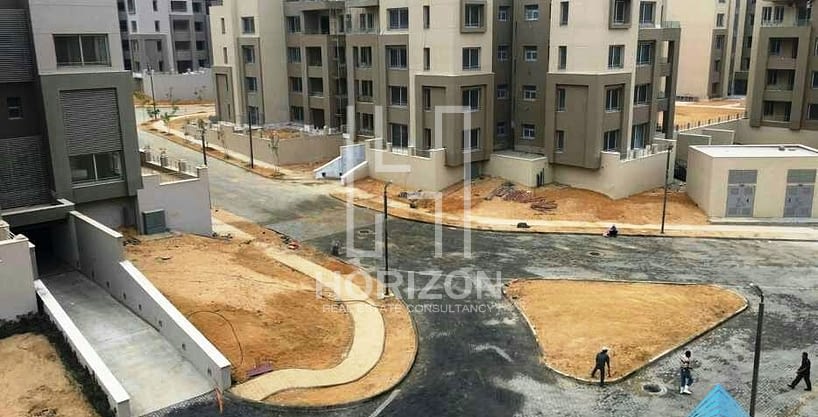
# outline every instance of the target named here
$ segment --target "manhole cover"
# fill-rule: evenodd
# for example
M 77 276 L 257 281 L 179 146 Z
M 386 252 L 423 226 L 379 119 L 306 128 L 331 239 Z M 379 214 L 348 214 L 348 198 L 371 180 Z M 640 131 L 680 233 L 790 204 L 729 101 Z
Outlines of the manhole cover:
M 360 236 L 368 236 L 374 234 L 374 231 L 370 229 L 360 229 L 355 233 Z
M 601 256 L 602 254 L 600 252 L 596 251 L 592 251 L 588 252 L 589 255 L 594 256 Z
M 642 385 L 642 390 L 647 393 L 651 395 L 656 395 L 658 396 L 666 394 L 667 390 L 662 384 L 654 383 L 647 383 Z

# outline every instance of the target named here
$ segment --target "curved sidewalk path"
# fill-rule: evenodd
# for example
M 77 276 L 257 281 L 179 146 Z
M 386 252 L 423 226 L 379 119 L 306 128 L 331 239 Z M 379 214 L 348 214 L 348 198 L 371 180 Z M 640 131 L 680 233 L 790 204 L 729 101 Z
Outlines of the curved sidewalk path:
M 278 262 L 315 279 L 317 283 L 334 292 L 339 302 L 343 302 L 346 310 L 351 316 L 354 328 L 352 345 L 341 363 L 332 368 L 320 370 L 294 369 L 286 369 L 265 374 L 233 387 L 231 391 L 235 394 L 248 399 L 260 401 L 278 392 L 291 389 L 325 387 L 353 382 L 365 376 L 379 361 L 383 352 L 385 341 L 385 326 L 381 313 L 366 293 L 354 283 L 321 266 L 292 253 L 264 245 L 265 254 Z M 214 219 L 214 227 L 221 232 L 230 232 L 234 237 L 252 239 L 250 235 Z
M 637 225 L 615 223 L 621 235 L 714 238 L 810 241 L 818 240 L 818 229 L 809 227 L 770 226 L 762 225 L 688 225 L 666 224 L 664 234 L 660 234 L 660 224 Z M 611 226 L 612 222 L 589 222 L 554 220 L 514 219 L 479 216 L 470 216 L 468 224 L 462 216 L 444 212 L 440 219 L 442 225 L 456 227 L 503 232 L 551 233 L 588 234 L 601 234 Z M 391 198 L 388 202 L 390 216 L 428 223 L 435 223 L 437 216 L 422 209 L 411 209 L 408 204 Z M 347 188 L 353 190 L 355 206 L 382 212 L 383 206 L 381 197 L 359 189 Z M 346 202 L 348 197 L 348 191 L 341 191 L 330 194 L 336 199 Z M 518 222 L 526 222 L 530 228 L 517 228 Z

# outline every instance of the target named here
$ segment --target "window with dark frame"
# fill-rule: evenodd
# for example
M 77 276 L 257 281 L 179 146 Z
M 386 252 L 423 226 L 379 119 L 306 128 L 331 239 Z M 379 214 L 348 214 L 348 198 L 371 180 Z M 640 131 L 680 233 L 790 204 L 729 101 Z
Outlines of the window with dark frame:
M 462 49 L 462 70 L 476 70 L 480 69 L 480 48 L 474 47 L 468 47 Z
M 7 97 L 6 100 L 7 114 L 7 118 L 11 120 L 15 120 L 22 119 L 23 117 L 22 101 L 21 97 Z
M 558 152 L 562 152 L 564 151 L 565 143 L 565 131 L 561 130 L 556 130 L 555 133 L 555 151 Z
M 408 8 L 391 8 L 387 9 L 388 21 L 388 30 L 405 30 L 409 28 L 409 17 Z

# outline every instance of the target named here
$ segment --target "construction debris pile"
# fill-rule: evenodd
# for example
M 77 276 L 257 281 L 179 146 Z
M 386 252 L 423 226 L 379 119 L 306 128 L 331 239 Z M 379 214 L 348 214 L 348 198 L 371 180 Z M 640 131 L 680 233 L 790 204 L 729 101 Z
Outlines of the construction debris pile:
M 490 200 L 495 197 L 499 197 L 506 201 L 530 204 L 530 207 L 534 210 L 541 212 L 547 212 L 557 209 L 557 204 L 553 201 L 548 200 L 544 197 L 538 197 L 532 191 L 515 189 L 514 184 L 510 182 L 506 182 L 494 190 L 485 197 L 486 200 Z

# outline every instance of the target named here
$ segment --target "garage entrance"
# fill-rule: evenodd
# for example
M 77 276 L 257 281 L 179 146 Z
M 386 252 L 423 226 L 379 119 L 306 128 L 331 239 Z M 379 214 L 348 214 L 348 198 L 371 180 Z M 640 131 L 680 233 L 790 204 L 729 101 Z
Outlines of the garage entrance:
M 787 184 L 784 209 L 784 217 L 795 218 L 811 217 L 816 176 L 816 170 L 788 170 Z
M 754 199 L 757 178 L 757 170 L 730 170 L 728 176 L 728 188 L 726 217 L 753 217 Z

